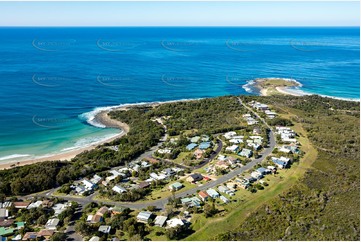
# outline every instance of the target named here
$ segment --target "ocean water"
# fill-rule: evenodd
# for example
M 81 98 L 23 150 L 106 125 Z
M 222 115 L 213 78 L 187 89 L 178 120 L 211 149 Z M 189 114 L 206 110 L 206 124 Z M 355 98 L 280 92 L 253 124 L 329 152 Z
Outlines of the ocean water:
M 350 27 L 338 28 L 161 28 L 153 28 L 0 28 L 0 162 L 4 162 L 27 159 L 67 151 L 98 142 L 119 133 L 119 131 L 102 127 L 93 120 L 95 113 L 108 107 L 131 103 L 162 101 L 210 97 L 232 94 L 259 94 L 248 83 L 255 78 L 266 77 L 293 78 L 303 85 L 297 91 L 347 99 L 359 100 L 360 96 L 360 48 L 359 29 Z

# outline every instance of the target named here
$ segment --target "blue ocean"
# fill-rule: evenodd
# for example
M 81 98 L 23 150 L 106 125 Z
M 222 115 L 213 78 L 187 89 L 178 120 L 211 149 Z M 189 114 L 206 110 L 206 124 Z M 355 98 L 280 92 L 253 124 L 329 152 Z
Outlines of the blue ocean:
M 360 100 L 360 35 L 359 28 L 348 27 L 326 28 L 281 28 L 245 27 L 239 28 L 207 27 L 182 28 L 184 27 L 114 28 L 98 28 L 0 28 L 0 162 L 28 159 L 69 151 L 92 144 L 116 135 L 120 131 L 104 127 L 93 120 L 95 114 L 100 110 L 123 104 L 198 98 L 243 94 L 258 95 L 257 91 L 247 84 L 255 78 L 269 77 L 292 78 L 301 83 L 300 92 L 353 100 Z

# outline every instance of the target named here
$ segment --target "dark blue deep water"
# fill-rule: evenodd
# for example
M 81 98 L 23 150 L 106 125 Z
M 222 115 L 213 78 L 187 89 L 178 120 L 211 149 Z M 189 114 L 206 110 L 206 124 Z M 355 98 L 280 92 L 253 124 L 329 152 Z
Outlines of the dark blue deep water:
M 344 27 L 346 28 L 0 28 L 0 162 L 6 162 L 10 158 L 25 159 L 52 153 L 62 152 L 90 144 L 115 134 L 115 130 L 102 128 L 91 120 L 99 108 L 129 103 L 161 101 L 208 97 L 232 94 L 257 94 L 245 84 L 252 79 L 262 77 L 277 77 L 297 79 L 303 86 L 297 91 L 342 98 L 359 100 L 360 86 L 359 28 Z

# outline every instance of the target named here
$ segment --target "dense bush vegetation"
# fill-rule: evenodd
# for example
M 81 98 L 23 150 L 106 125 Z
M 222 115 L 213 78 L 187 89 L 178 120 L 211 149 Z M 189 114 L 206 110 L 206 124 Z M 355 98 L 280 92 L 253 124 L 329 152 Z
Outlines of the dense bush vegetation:
M 275 105 L 285 110 L 289 110 L 296 115 L 294 120 L 301 123 L 308 132 L 308 137 L 318 150 L 318 156 L 311 169 L 307 171 L 303 179 L 295 185 L 291 189 L 255 211 L 234 231 L 229 231 L 214 238 L 221 240 L 359 240 L 360 230 L 360 209 L 359 205 L 360 197 L 360 189 L 359 148 L 360 144 L 359 131 L 359 103 L 338 100 L 316 96 L 306 97 L 255 97 L 259 101 Z

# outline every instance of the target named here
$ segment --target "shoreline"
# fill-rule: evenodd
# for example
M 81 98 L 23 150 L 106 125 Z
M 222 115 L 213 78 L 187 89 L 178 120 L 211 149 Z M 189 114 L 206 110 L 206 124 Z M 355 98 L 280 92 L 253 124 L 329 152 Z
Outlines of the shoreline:
M 141 106 L 150 106 L 155 107 L 162 104 L 180 102 L 187 102 L 200 100 L 205 98 L 195 98 L 193 99 L 185 99 L 165 101 L 140 102 L 136 103 L 131 103 L 108 107 L 102 107 L 102 110 L 95 114 L 94 120 L 99 123 L 103 125 L 107 128 L 115 128 L 121 130 L 121 133 L 117 134 L 112 137 L 92 144 L 88 146 L 73 150 L 62 153 L 54 154 L 37 158 L 19 161 L 0 162 L 0 170 L 9 169 L 21 166 L 38 163 L 46 161 L 50 161 L 61 160 L 61 161 L 70 160 L 79 154 L 85 151 L 93 149 L 101 145 L 115 140 L 116 139 L 120 138 L 128 133 L 130 129 L 128 124 L 112 119 L 107 114 L 112 111 L 126 110 L 130 107 Z M 293 92 L 284 87 L 279 86 L 274 88 L 284 95 L 298 96 L 311 95 L 313 94 L 299 94 Z M 270 96 L 267 92 L 267 88 L 259 88 L 260 96 Z M 349 101 L 360 102 L 360 100 L 340 99 L 342 98 L 324 96 L 319 94 L 314 94 L 324 97 L 344 100 L 345 101 Z M 257 83 L 253 83 L 254 87 L 258 88 Z
M 113 141 L 125 135 L 129 132 L 129 125 L 116 120 L 111 119 L 108 114 L 111 110 L 103 111 L 97 113 L 95 117 L 96 121 L 102 124 L 108 128 L 115 128 L 120 130 L 121 132 L 117 134 L 112 137 L 92 144 L 82 148 L 76 149 L 62 153 L 46 156 L 39 158 L 31 159 L 20 161 L 12 161 L 0 163 L 0 170 L 9 169 L 17 167 L 22 166 L 38 163 L 46 161 L 52 161 L 59 160 L 63 161 L 70 160 L 79 154 L 85 151 L 94 149 L 100 145 Z
M 35 158 L 19 161 L 8 161 L 0 162 L 0 170 L 11 169 L 17 167 L 22 166 L 49 161 L 61 160 L 62 161 L 70 160 L 79 154 L 85 151 L 94 149 L 100 145 L 113 141 L 116 139 L 120 138 L 128 133 L 130 129 L 129 125 L 116 120 L 109 117 L 108 113 L 112 111 L 122 111 L 126 110 L 130 107 L 139 106 L 150 106 L 154 107 L 166 103 L 185 102 L 199 100 L 202 98 L 196 98 L 194 99 L 186 99 L 166 101 L 143 102 L 130 104 L 126 104 L 115 106 L 109 107 L 105 107 L 95 114 L 94 119 L 95 122 L 102 125 L 107 128 L 115 128 L 121 130 L 121 133 L 117 134 L 112 137 L 92 144 L 84 147 L 61 153 Z

